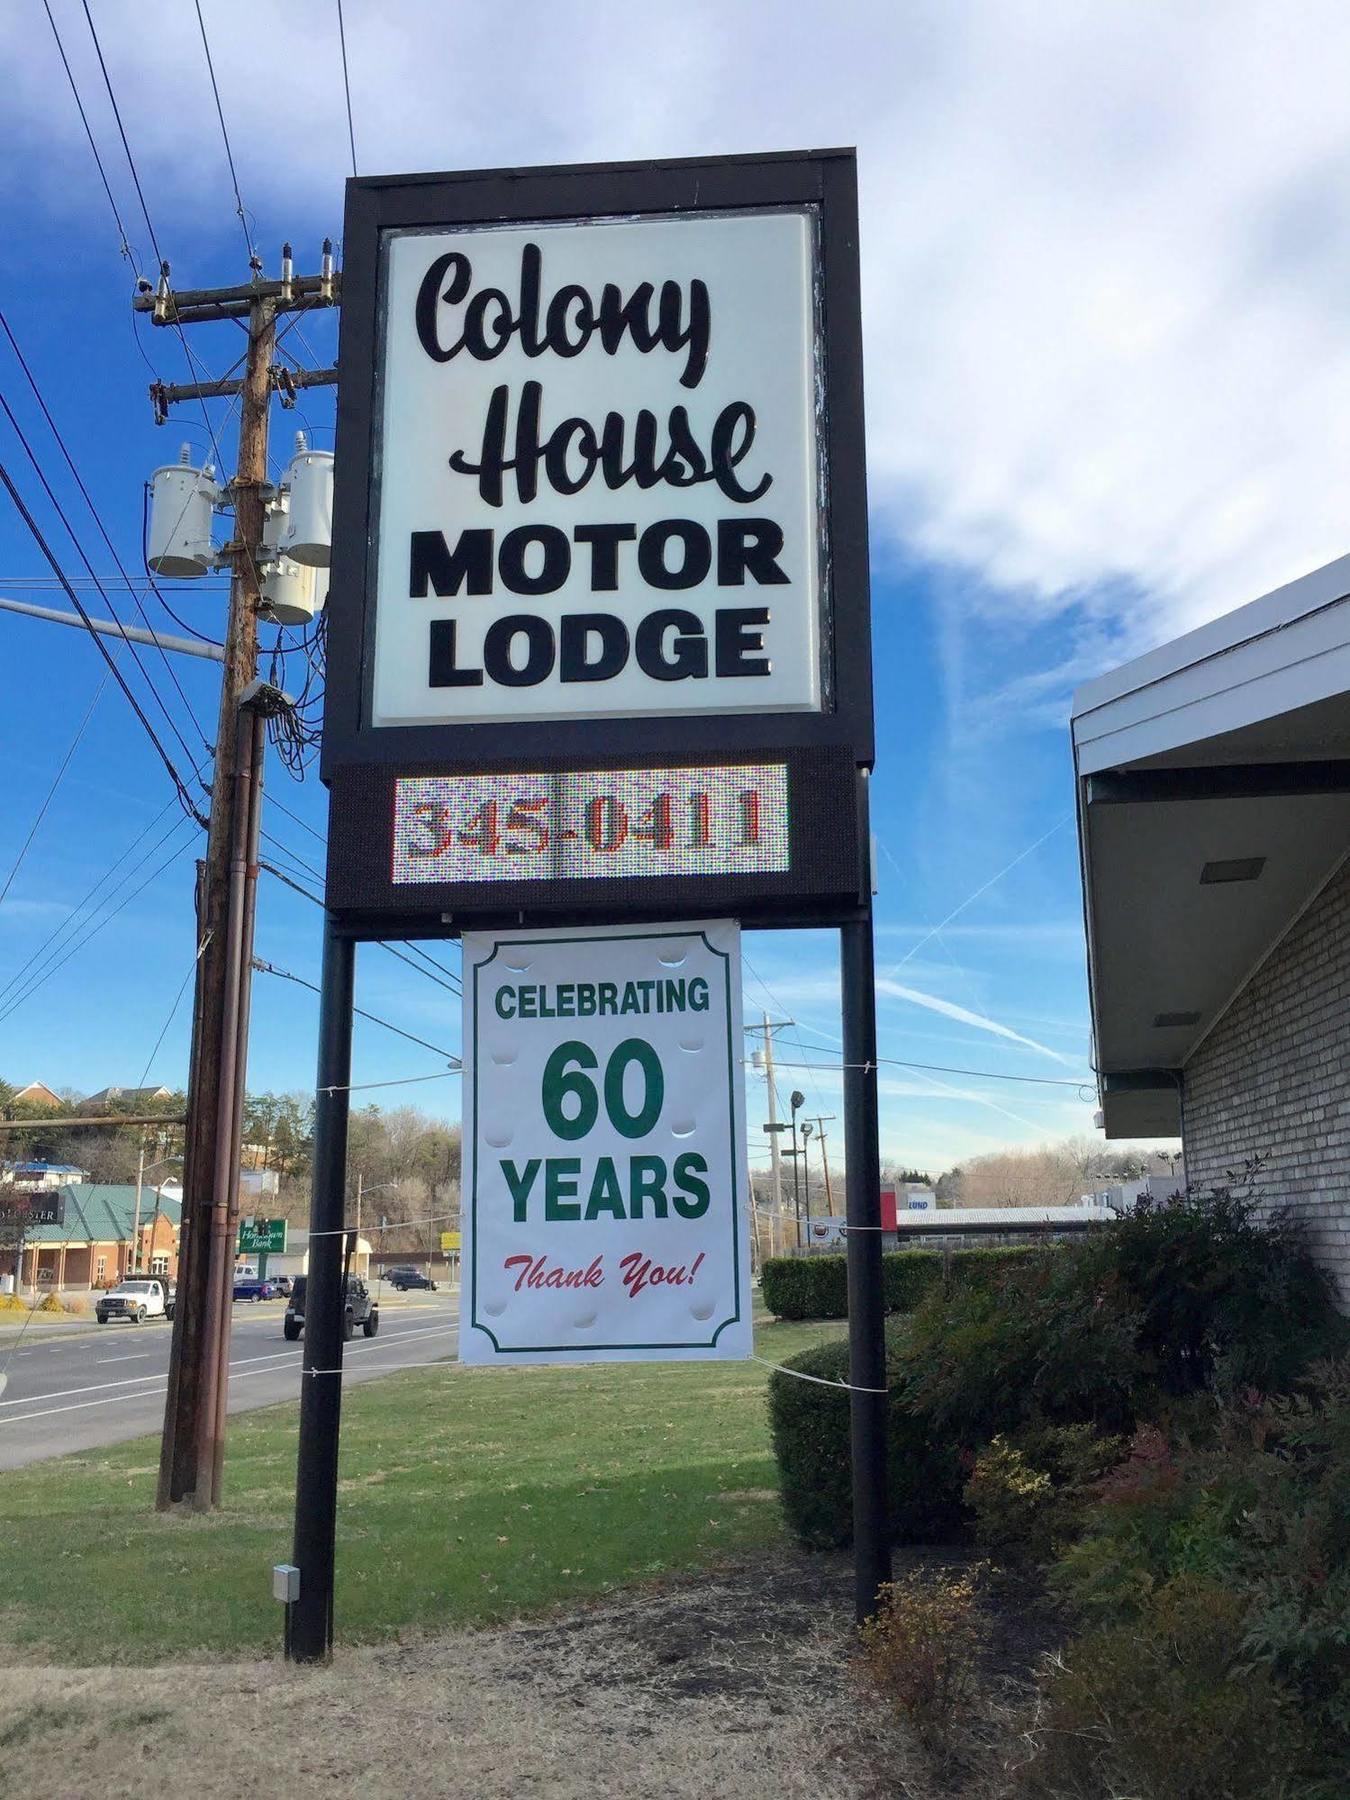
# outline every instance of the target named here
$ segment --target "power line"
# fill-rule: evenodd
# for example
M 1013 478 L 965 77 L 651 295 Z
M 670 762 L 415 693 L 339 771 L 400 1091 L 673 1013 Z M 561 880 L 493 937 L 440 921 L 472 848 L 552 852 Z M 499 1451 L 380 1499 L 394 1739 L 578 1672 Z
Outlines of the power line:
M 183 781 L 145 713 L 98 633 L 93 630 L 92 621 L 75 591 L 66 579 L 65 574 L 18 490 L 5 464 L 0 460 L 0 479 L 42 553 L 62 583 L 69 598 L 89 631 L 90 635 L 159 755 L 187 811 L 200 823 L 204 823 Z M 5 404 L 0 394 L 0 405 Z
M 936 1065 L 878 1056 L 876 1060 L 877 1066 L 891 1066 L 940 1073 L 962 1075 L 1020 1083 L 1063 1086 L 1079 1089 L 1091 1085 L 1089 1081 L 1077 1081 L 1065 1078 L 1033 1077 L 1022 1075 L 941 1065 Z M 796 1064 L 779 1062 L 777 1066 L 828 1069 L 836 1069 L 859 1065 L 832 1062 L 827 1064 Z M 799 1043 L 799 1048 L 819 1054 L 833 1055 L 833 1051 L 825 1047 Z
M 375 940 L 376 945 L 423 976 L 434 981 L 457 997 L 462 997 L 462 989 L 452 971 L 428 957 L 431 968 L 425 968 L 413 961 L 392 943 L 384 940 Z M 279 869 L 263 860 L 258 865 L 290 889 L 320 908 L 325 904 L 321 896 L 313 893 Z M 285 849 L 276 839 L 264 832 L 263 836 L 278 849 Z M 407 940 L 399 940 L 406 950 L 416 950 L 417 946 Z M 446 976 L 449 980 L 440 980 L 438 976 Z
M 34 820 L 0 891 L 0 905 L 4 901 L 52 801 L 106 687 L 108 677 L 105 671 L 85 712 Z
M 167 265 L 162 255 L 150 217 L 141 183 L 89 5 L 89 0 L 82 0 L 82 5 L 133 183 L 150 238 L 153 251 L 162 279 L 167 276 Z M 175 317 L 173 322 L 190 369 L 200 375 L 200 369 L 181 323 Z M 200 403 L 203 420 L 219 465 L 223 466 L 224 460 L 203 398 Z
M 112 556 L 122 579 L 127 585 L 135 607 L 147 629 L 153 631 L 149 617 L 74 460 L 71 456 L 32 371 L 14 335 L 4 311 L 0 307 L 0 326 L 25 377 L 48 427 L 74 480 L 99 533 Z M 164 647 L 158 644 L 159 655 L 174 687 L 205 748 L 210 751 L 209 742 L 197 721 L 182 685 Z M 77 543 L 76 547 L 105 601 L 111 606 L 111 601 L 105 588 L 99 583 L 90 563 Z M 153 687 L 137 652 L 132 652 L 147 683 Z M 68 522 L 58 506 L 58 512 L 74 542 L 74 535 Z M 174 727 L 185 752 L 188 746 Z M 167 710 L 160 701 L 161 708 L 168 718 Z
M 381 1017 L 358 1007 L 353 1007 L 354 1013 L 444 1058 L 449 1062 L 457 1063 L 459 1059 L 455 1054 L 428 1042 Z M 260 958 L 254 956 L 252 966 L 257 970 L 295 983 L 319 995 L 321 990 L 318 985 L 309 981 Z
M 116 224 L 122 256 L 131 263 L 136 276 L 141 279 L 140 263 L 128 237 L 77 86 L 48 0 L 42 0 L 72 94 Z
M 148 1058 L 136 1087 L 138 1091 L 145 1087 L 149 1071 L 176 1014 L 183 995 L 198 966 L 210 940 L 210 933 L 201 940 L 182 982 L 177 990 L 166 1018 Z
M 357 164 L 347 54 L 345 39 L 345 29 L 342 0 L 337 0 L 337 11 L 343 78 L 353 179 L 357 177 Z
M 82 0 L 83 9 L 94 46 L 132 179 L 150 239 L 156 262 L 162 265 L 163 261 L 119 109 L 89 5 L 88 0 Z
M 87 891 L 67 916 L 49 933 L 47 937 L 0 989 L 0 1004 L 28 974 L 59 938 L 73 930 L 78 930 L 83 922 L 81 916 L 94 900 L 100 889 L 115 876 L 118 870 L 174 807 L 175 799 L 167 801 Z
M 92 572 L 92 565 L 17 418 L 4 395 L 0 391 L 0 406 L 14 431 L 51 505 L 64 528 L 76 552 L 88 571 Z M 194 754 L 148 673 L 134 642 L 124 629 L 111 599 L 105 590 L 100 589 L 101 596 L 157 706 L 188 760 L 192 762 Z M 76 604 L 92 635 L 93 627 L 77 599 Z M 167 658 L 161 645 L 160 654 Z M 73 599 L 73 590 L 69 590 Z
M 57 961 L 38 972 L 27 988 L 12 999 L 0 1014 L 0 1023 L 10 1017 L 17 1009 L 62 968 L 155 880 L 161 875 L 189 844 L 190 839 L 185 839 L 172 849 L 144 881 L 124 895 L 121 900 Z M 176 820 L 150 854 L 154 854 L 188 821 Z
M 221 131 L 236 202 L 236 210 L 245 239 L 250 267 L 260 269 L 260 264 L 249 231 L 215 72 L 200 0 L 196 0 L 196 12 Z

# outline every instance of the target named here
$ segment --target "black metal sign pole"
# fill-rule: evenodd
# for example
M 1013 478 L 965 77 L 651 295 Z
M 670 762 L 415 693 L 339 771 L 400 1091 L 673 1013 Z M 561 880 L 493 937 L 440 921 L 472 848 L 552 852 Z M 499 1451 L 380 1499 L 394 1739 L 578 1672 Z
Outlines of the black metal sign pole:
M 299 1597 L 287 1605 L 285 1653 L 293 1661 L 326 1660 L 332 1643 L 342 1352 L 345 1180 L 348 1136 L 355 949 L 352 938 L 341 936 L 331 914 L 325 915 L 310 1227 L 293 1557 L 299 1572 Z
M 851 1435 L 856 1616 L 860 1624 L 877 1611 L 879 1589 L 892 1578 L 887 1485 L 888 1413 L 882 1265 L 874 949 L 870 870 L 863 883 L 864 900 L 862 916 L 841 926 L 841 976 L 844 1054 L 844 1102 Z M 866 864 L 870 839 L 865 774 L 859 773 L 860 848 Z

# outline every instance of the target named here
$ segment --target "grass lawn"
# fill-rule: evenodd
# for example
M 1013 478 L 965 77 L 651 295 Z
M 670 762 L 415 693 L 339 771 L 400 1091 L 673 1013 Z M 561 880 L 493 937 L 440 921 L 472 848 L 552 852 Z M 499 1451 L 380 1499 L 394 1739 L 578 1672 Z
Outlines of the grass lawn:
M 352 1388 L 344 1395 L 335 1631 L 346 1642 L 371 1641 L 408 1627 L 487 1622 L 770 1544 L 782 1534 L 765 1406 L 766 1369 L 757 1363 L 591 1365 L 572 1368 L 408 1371 Z M 269 1594 L 271 1566 L 290 1559 L 298 1408 L 292 1403 L 232 1417 L 223 1509 L 210 1517 L 153 1512 L 159 1440 L 149 1438 L 0 1475 L 0 1650 L 69 1662 L 148 1661 L 214 1652 L 255 1654 L 279 1647 L 282 1611 Z M 757 1352 L 773 1361 L 844 1333 L 842 1323 L 758 1325 Z

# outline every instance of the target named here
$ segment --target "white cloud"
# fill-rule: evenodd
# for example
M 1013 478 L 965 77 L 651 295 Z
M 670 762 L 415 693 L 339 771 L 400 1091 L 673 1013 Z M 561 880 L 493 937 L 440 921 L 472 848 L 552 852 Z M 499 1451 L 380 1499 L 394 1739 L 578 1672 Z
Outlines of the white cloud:
M 1089 621 L 1104 615 L 1129 648 L 1224 609 L 1345 549 L 1343 492 L 1350 474 L 1350 346 L 1342 320 L 1350 261 L 1350 118 L 1344 105 L 1350 14 L 1325 0 L 1285 9 L 1243 0 L 1219 8 L 1066 0 L 842 0 L 828 16 L 801 0 L 727 6 L 696 0 L 672 14 L 610 1 L 519 5 L 510 15 L 414 0 L 393 6 L 347 5 L 358 150 L 364 170 L 451 167 L 856 142 L 860 148 L 872 494 L 888 542 L 976 572 L 988 606 L 1037 618 L 1075 607 L 1089 667 L 1107 652 Z M 337 223 L 347 143 L 331 0 L 205 8 L 245 197 L 272 235 L 317 236 Z M 170 0 L 102 0 L 96 15 L 164 248 L 177 256 L 236 230 L 193 13 Z M 104 208 L 46 28 L 10 8 L 0 27 L 7 100 L 0 138 L 27 153 L 10 174 L 60 207 Z M 80 9 L 65 3 L 57 13 L 134 238 L 140 229 Z M 258 85 L 246 66 L 259 35 L 273 53 L 273 77 Z

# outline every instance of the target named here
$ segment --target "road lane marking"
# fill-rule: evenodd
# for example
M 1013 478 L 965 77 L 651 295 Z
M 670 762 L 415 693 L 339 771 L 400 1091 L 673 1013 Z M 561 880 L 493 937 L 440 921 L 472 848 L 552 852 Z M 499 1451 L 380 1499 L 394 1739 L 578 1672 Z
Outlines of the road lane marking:
M 146 1398 L 153 1399 L 159 1396 L 147 1388 L 140 1394 L 132 1396 L 108 1395 L 99 1400 L 76 1402 L 72 1405 L 50 1408 L 40 1412 L 33 1412 L 5 1422 L 11 1424 L 21 1424 L 75 1410 L 87 1410 L 94 1407 Z M 443 1335 L 457 1329 L 457 1324 L 433 1329 L 417 1334 L 421 1336 L 432 1336 Z M 244 1369 L 239 1379 L 258 1373 L 283 1373 L 280 1369 L 266 1371 L 255 1368 Z M 25 1402 L 0 1402 L 4 1405 L 17 1404 L 34 1404 L 39 1401 L 60 1396 L 36 1396 Z M 142 1377 L 141 1381 L 153 1380 L 164 1383 L 167 1389 L 167 1375 Z M 101 1446 L 76 1446 L 68 1454 L 80 1454 L 84 1450 Z M 371 1342 L 354 1348 L 367 1350 L 380 1348 Z M 72 1393 L 90 1391 L 87 1389 L 68 1390 Z M 102 1384 L 123 1386 L 131 1384 L 125 1381 L 117 1384 Z M 264 1358 L 253 1361 L 273 1360 Z M 421 1366 L 434 1366 L 430 1363 Z
M 123 1362 L 130 1360 L 144 1360 L 150 1356 L 152 1352 L 143 1352 L 139 1353 L 130 1353 L 123 1355 L 95 1359 L 95 1363 L 100 1365 L 108 1363 Z

